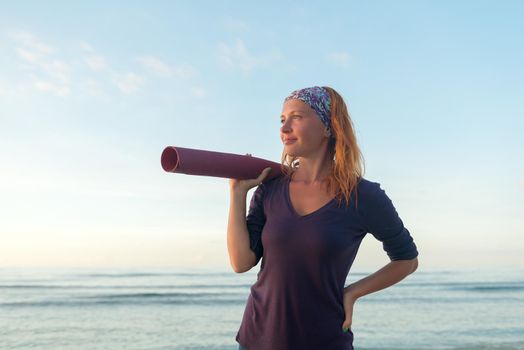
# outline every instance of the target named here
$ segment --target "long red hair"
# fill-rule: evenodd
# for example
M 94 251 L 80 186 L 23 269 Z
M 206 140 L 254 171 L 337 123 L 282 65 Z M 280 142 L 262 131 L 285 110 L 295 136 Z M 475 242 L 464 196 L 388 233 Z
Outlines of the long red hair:
M 344 199 L 349 206 L 352 191 L 356 191 L 356 186 L 363 176 L 365 169 L 365 163 L 364 158 L 357 143 L 354 127 L 347 108 L 343 98 L 337 91 L 330 87 L 324 86 L 323 88 L 329 92 L 331 103 L 331 135 L 328 144 L 327 156 L 331 157 L 334 161 L 330 171 L 330 175 L 326 178 L 326 186 L 330 193 L 336 193 L 336 197 L 339 203 Z M 283 151 L 281 163 L 282 172 L 289 177 L 297 170 L 299 163 L 298 157 L 290 156 Z

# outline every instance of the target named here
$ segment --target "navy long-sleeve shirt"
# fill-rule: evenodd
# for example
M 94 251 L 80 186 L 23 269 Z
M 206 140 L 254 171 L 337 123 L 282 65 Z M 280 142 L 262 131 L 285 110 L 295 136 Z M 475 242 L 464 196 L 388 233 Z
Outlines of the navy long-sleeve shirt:
M 362 240 L 366 234 L 370 233 L 383 243 L 383 248 L 391 260 L 407 260 L 419 256 L 413 239 L 400 218 L 392 202 L 378 183 L 361 178 L 357 186 L 358 196 L 358 206 L 354 204 L 355 192 L 351 195 L 350 205 L 334 199 L 315 211 L 302 216 L 293 209 L 289 193 L 289 177 L 281 175 L 258 186 L 252 197 L 246 221 L 250 237 L 250 247 L 255 252 L 258 262 L 262 259 L 256 282 L 252 285 L 236 340 L 249 350 L 353 350 L 353 332 L 343 332 L 342 327 L 345 317 L 343 302 L 344 284 Z

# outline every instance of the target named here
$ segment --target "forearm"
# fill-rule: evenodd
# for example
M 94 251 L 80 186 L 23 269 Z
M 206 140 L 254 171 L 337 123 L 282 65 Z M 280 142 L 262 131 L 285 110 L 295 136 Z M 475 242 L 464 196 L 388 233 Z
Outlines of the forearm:
M 411 260 L 400 260 L 392 261 L 376 272 L 344 288 L 344 293 L 350 293 L 353 298 L 357 299 L 365 295 L 381 290 L 397 283 L 416 270 L 418 263 L 418 259 L 416 258 Z
M 227 244 L 231 265 L 236 272 L 243 272 L 251 266 L 252 254 L 250 251 L 248 230 L 246 223 L 246 193 L 242 192 L 231 192 L 230 197 L 230 205 L 227 230 Z

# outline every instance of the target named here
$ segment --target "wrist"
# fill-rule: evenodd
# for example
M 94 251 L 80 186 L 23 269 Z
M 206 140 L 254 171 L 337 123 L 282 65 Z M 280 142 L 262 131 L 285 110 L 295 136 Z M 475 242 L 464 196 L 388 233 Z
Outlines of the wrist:
M 356 300 L 360 297 L 360 296 L 355 289 L 354 285 L 348 285 L 348 286 L 344 288 L 344 296 L 349 296 L 351 299 Z
M 235 188 L 230 191 L 230 196 L 236 198 L 242 199 L 246 199 L 248 191 L 241 188 Z

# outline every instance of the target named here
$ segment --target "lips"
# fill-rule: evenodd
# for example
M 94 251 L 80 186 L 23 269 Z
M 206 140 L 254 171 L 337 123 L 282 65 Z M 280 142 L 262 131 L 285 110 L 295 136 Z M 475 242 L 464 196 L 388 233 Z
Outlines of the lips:
M 288 138 L 290 139 L 285 139 L 284 142 L 286 144 L 290 144 L 295 142 L 296 140 L 297 139 Z

